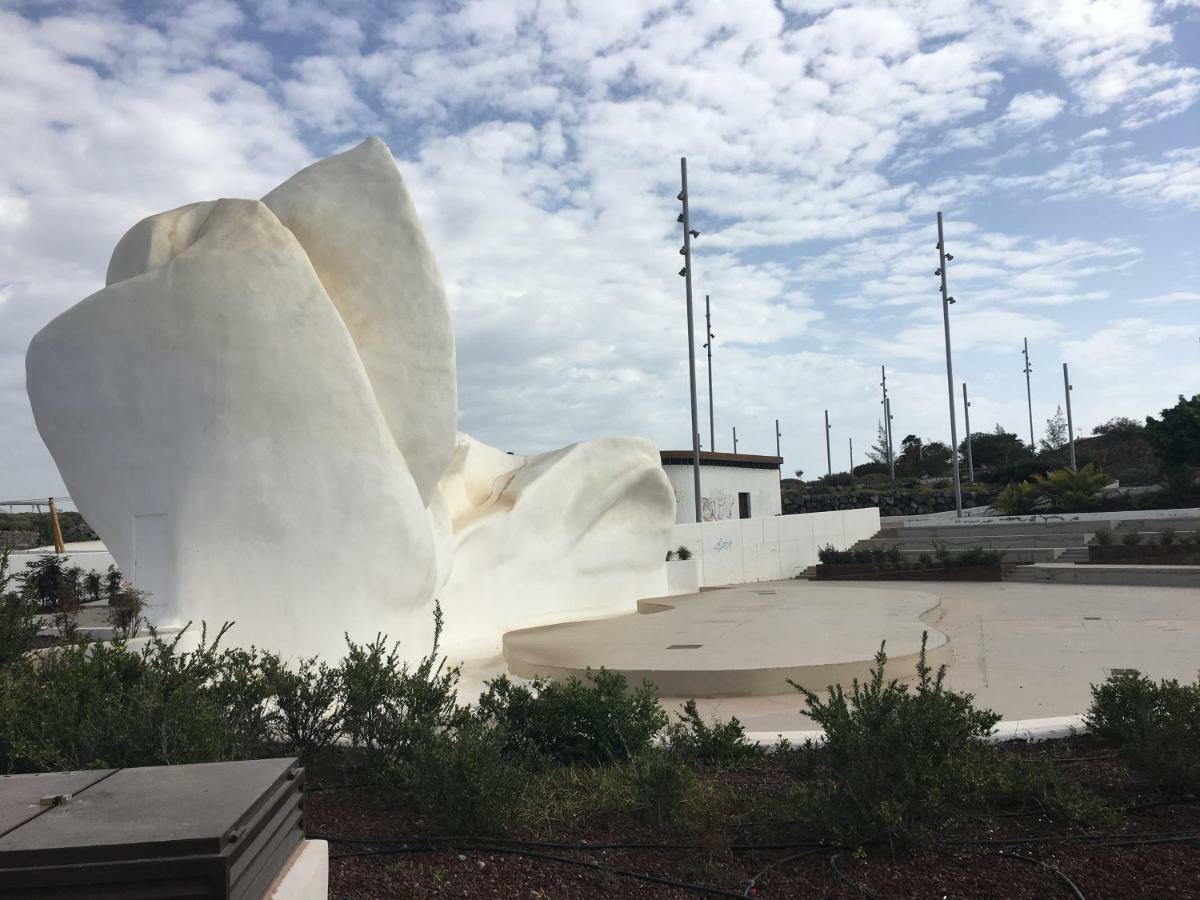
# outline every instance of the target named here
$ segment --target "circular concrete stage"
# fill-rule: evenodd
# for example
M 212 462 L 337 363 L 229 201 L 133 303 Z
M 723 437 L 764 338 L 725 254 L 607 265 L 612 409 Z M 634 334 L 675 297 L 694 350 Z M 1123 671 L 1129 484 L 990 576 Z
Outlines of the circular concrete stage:
M 814 690 L 867 677 L 881 640 L 886 640 L 889 677 L 911 677 L 923 630 L 928 632 L 928 660 L 936 667 L 948 652 L 948 637 L 920 620 L 939 605 L 938 597 L 927 592 L 861 587 L 823 587 L 806 584 L 804 591 L 791 591 L 764 583 L 642 601 L 639 613 L 607 619 L 560 624 L 510 632 L 504 638 L 504 656 L 513 675 L 562 678 L 602 667 L 623 673 L 633 681 L 651 680 L 661 696 L 703 698 L 776 695 L 791 691 L 787 679 Z

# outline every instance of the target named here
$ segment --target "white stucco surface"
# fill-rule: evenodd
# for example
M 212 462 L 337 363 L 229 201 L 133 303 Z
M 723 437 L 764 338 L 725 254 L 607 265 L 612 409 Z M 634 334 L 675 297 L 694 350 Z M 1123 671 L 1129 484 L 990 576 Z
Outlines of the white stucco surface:
M 704 521 L 734 520 L 739 518 L 739 492 L 750 493 L 751 518 L 778 516 L 782 511 L 778 468 L 768 468 L 707 465 L 700 465 L 701 482 L 702 516 Z M 695 523 L 694 484 L 693 468 L 689 465 L 667 464 L 664 468 L 674 490 L 676 499 L 676 523 Z
M 538 457 L 512 457 L 456 434 L 458 416 L 453 333 L 441 278 L 400 174 L 383 142 L 374 139 L 307 168 L 259 200 L 221 199 L 182 207 L 136 224 L 115 249 L 106 287 L 61 315 L 35 336 L 27 355 L 27 387 L 37 425 L 81 513 L 99 534 L 122 570 L 151 595 L 151 618 L 162 626 L 236 621 L 231 639 L 293 654 L 341 656 L 345 631 L 361 640 L 385 631 L 413 658 L 427 649 L 435 598 L 445 604 L 447 646 L 499 646 L 500 629 L 626 611 L 641 597 L 665 592 L 664 558 L 675 504 L 653 445 L 638 439 L 591 441 Z
M 877 507 L 847 510 L 701 523 L 676 524 L 671 531 L 670 547 L 686 546 L 700 562 L 700 586 L 709 587 L 790 578 L 818 562 L 819 549 L 829 543 L 838 549 L 850 548 L 856 541 L 872 537 L 879 529 L 879 516 Z

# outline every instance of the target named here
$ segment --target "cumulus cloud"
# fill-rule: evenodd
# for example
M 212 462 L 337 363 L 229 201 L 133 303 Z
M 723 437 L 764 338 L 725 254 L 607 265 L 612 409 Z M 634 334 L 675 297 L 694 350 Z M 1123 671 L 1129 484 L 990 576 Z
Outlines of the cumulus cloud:
M 0 310 L 0 459 L 0 494 L 57 492 L 55 475 L 33 429 L 23 391 L 23 349 L 37 327 L 101 285 L 108 252 L 125 228 L 146 214 L 209 196 L 258 196 L 305 163 L 377 131 L 393 146 L 439 257 L 457 320 L 463 429 L 512 450 L 538 450 L 601 433 L 644 433 L 665 445 L 688 443 L 686 343 L 675 199 L 681 155 L 690 161 L 697 303 L 714 298 L 719 436 L 736 423 L 748 449 L 773 448 L 773 419 L 783 418 L 790 467 L 815 468 L 822 408 L 837 408 L 837 427 L 866 441 L 875 427 L 878 364 L 891 364 L 906 430 L 934 434 L 947 426 L 941 406 L 918 399 L 944 388 L 932 213 L 945 208 L 953 248 L 954 335 L 962 369 L 978 383 L 981 415 L 1002 414 L 1010 401 L 999 387 L 1021 336 L 1047 343 L 1099 329 L 1117 300 L 1185 295 L 1196 280 L 1132 289 L 1130 276 L 1148 253 L 1123 216 L 1196 214 L 1200 149 L 1149 143 L 1142 125 L 1196 108 L 1197 72 L 1174 56 L 1174 21 L 1146 0 L 1046 0 L 854 3 L 832 0 L 572 3 L 514 0 L 390 6 L 355 0 L 208 0 L 138 8 L 91 0 L 53 11 L 0 12 Z M 1123 204 L 1121 227 L 1073 218 L 1043 198 Z M 1157 402 L 1160 379 L 1132 370 L 1125 402 Z M 1160 323 L 1180 302 L 1148 303 L 1141 347 Z M 1036 213 L 995 210 L 1036 195 Z

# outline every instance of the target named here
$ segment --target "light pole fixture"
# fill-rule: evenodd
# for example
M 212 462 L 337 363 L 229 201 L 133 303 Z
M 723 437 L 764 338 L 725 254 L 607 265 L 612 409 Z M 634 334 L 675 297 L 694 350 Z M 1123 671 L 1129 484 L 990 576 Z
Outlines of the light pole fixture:
M 884 420 L 885 432 L 884 437 L 886 461 L 888 466 L 891 481 L 895 482 L 895 473 L 890 407 L 887 389 L 886 366 L 881 364 L 881 382 L 882 394 L 881 405 L 884 410 Z
M 711 329 L 710 301 L 707 293 L 705 298 L 706 306 L 706 343 L 703 345 L 707 352 L 707 363 L 710 428 L 710 451 L 715 452 L 715 417 L 713 397 L 712 362 L 712 343 L 715 336 Z
M 1032 370 L 1030 363 L 1027 338 L 1025 338 L 1023 352 L 1025 363 L 1023 370 L 1026 378 L 1030 441 L 1029 447 L 1031 453 L 1036 451 L 1036 442 L 1034 434 L 1031 395 L 1030 375 Z
M 1070 383 L 1068 371 L 1068 365 L 1065 361 L 1063 364 L 1063 371 L 1066 405 L 1068 430 L 1070 453 L 1070 466 L 1073 471 L 1077 471 L 1074 437 L 1073 432 L 1073 423 L 1071 401 L 1071 393 L 1074 386 Z
M 732 429 L 733 447 L 733 451 L 735 455 L 737 452 L 737 439 L 736 426 L 733 426 Z
M 828 410 L 824 410 L 826 446 L 827 448 L 827 471 L 829 476 L 832 476 L 832 469 L 830 443 L 830 430 L 829 415 Z
M 967 391 L 967 385 L 964 381 L 963 386 L 964 417 L 965 419 L 966 442 L 969 482 L 974 483 L 975 479 L 973 466 L 972 441 L 969 419 L 969 414 L 970 404 Z
M 949 305 L 956 300 L 948 295 L 947 278 L 947 263 L 955 258 L 946 252 L 944 239 L 942 214 L 939 210 L 937 215 L 939 266 L 935 274 L 940 277 L 940 288 L 943 310 L 951 437 L 952 458 L 954 472 L 956 511 L 957 517 L 962 518 L 961 482 L 956 425 L 955 398 L 953 388 L 951 341 L 949 318 Z
M 693 472 L 696 523 L 702 522 L 700 472 L 700 443 L 697 406 L 692 291 L 691 239 L 700 235 L 690 225 L 690 215 L 688 194 L 686 157 L 681 157 L 681 190 L 676 198 L 682 203 L 682 211 L 677 220 L 683 227 L 683 246 L 680 251 L 684 258 L 684 266 L 679 273 L 685 280 L 690 385 L 691 429 L 693 448 Z

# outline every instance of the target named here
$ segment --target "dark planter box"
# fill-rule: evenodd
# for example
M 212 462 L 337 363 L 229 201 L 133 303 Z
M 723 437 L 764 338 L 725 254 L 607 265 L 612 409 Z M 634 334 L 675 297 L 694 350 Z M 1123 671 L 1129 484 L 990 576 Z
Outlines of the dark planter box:
M 946 581 L 995 582 L 1002 581 L 1005 574 L 1011 571 L 1013 564 L 1009 563 L 947 568 L 912 569 L 895 571 L 881 570 L 872 564 L 817 564 L 816 569 L 817 580 L 867 580 L 890 581 Z
M 1175 543 L 1164 546 L 1155 544 L 1139 545 L 1112 544 L 1108 545 L 1088 544 L 1089 563 L 1105 564 L 1200 565 L 1200 547 Z

